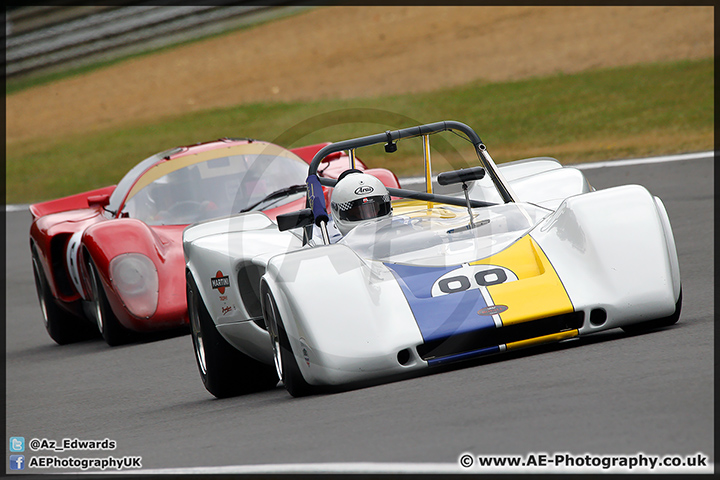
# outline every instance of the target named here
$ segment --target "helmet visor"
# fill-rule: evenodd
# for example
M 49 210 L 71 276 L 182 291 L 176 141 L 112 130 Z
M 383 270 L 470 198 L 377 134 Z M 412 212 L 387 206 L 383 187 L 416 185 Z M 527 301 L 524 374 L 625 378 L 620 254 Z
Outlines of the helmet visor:
M 388 199 L 382 196 L 363 197 L 362 198 L 336 205 L 337 216 L 340 220 L 349 221 L 360 221 L 384 216 L 390 213 L 391 209 L 391 204 Z

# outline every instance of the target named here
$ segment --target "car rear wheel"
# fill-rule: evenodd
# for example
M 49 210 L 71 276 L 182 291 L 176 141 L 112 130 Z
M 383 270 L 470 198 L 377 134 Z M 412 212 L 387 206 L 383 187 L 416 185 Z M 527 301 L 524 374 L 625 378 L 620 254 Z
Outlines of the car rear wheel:
M 263 314 L 271 339 L 277 372 L 288 392 L 294 397 L 306 396 L 316 392 L 317 388 L 307 383 L 301 373 L 291 347 L 287 333 L 280 315 L 274 298 L 267 285 L 263 282 L 261 290 L 263 301 Z
M 676 303 L 674 313 L 669 316 L 658 319 L 651 320 L 636 324 L 624 326 L 622 329 L 629 334 L 634 334 L 643 333 L 647 331 L 670 326 L 676 323 L 679 319 L 682 306 L 682 289 L 681 287 L 678 299 Z
M 50 287 L 39 260 L 35 247 L 32 247 L 32 257 L 33 271 L 37 294 L 43 317 L 44 324 L 47 331 L 51 338 L 57 343 L 62 345 L 87 339 L 93 337 L 94 332 L 91 325 L 67 311 L 58 306 L 51 292 Z
M 218 331 L 206 307 L 191 273 L 187 272 L 187 293 L 188 315 L 190 320 L 192 344 L 199 372 L 205 388 L 213 395 L 218 398 L 224 398 L 274 388 L 278 382 L 273 366 L 264 364 L 253 359 L 234 348 Z
M 91 293 L 92 312 L 99 331 L 106 343 L 111 346 L 123 345 L 132 339 L 132 332 L 122 326 L 112 310 L 108 301 L 107 296 L 101 282 L 98 270 L 91 259 L 88 263 L 88 268 Z

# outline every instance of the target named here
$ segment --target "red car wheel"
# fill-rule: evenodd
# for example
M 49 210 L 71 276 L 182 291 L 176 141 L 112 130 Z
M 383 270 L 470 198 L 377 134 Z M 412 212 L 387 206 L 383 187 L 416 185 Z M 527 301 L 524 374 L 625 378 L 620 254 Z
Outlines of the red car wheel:
M 98 273 L 97 269 L 93 263 L 89 260 L 88 268 L 92 299 L 92 311 L 99 331 L 108 345 L 115 346 L 126 343 L 132 339 L 132 333 L 120 324 L 118 320 L 112 311 Z
M 32 247 L 32 257 L 33 271 L 38 298 L 42 313 L 45 327 L 51 338 L 57 343 L 62 345 L 87 339 L 93 336 L 93 329 L 86 322 L 61 308 L 57 303 L 51 292 L 49 285 L 42 268 L 35 247 Z

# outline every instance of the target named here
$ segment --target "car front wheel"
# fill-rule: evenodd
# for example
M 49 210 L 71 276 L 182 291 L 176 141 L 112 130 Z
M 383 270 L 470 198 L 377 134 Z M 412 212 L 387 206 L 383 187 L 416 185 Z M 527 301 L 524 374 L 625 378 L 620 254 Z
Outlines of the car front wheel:
M 43 317 L 44 324 L 47 331 L 51 338 L 57 343 L 62 345 L 87 339 L 94 336 L 92 325 L 70 313 L 58 306 L 51 292 L 48 281 L 44 273 L 35 247 L 33 245 L 32 250 L 32 257 L 33 271 L 37 294 Z
M 287 333 L 277 307 L 275 300 L 266 283 L 262 283 L 261 291 L 264 317 L 271 339 L 276 369 L 287 391 L 294 397 L 301 397 L 316 393 L 318 387 L 308 384 L 302 375 L 292 350 Z
M 88 263 L 88 268 L 91 291 L 92 313 L 100 333 L 108 345 L 113 346 L 121 345 L 129 342 L 132 338 L 132 332 L 122 326 L 112 310 L 108 301 L 107 296 L 101 282 L 98 270 L 91 259 Z
M 278 380 L 273 367 L 257 361 L 237 350 L 220 334 L 207 309 L 191 273 L 187 272 L 187 294 L 188 314 L 190 321 L 192 343 L 199 372 L 205 388 L 213 395 L 218 398 L 224 398 L 273 388 L 277 385 Z

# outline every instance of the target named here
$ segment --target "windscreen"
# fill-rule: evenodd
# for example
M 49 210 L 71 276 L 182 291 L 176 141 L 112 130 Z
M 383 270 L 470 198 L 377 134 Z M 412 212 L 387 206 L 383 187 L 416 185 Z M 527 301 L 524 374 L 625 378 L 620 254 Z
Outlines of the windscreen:
M 174 170 L 152 181 L 133 194 L 122 209 L 122 216 L 139 219 L 150 225 L 188 224 L 237 213 L 261 200 L 271 193 L 291 185 L 304 184 L 308 165 L 298 158 L 259 154 L 242 154 L 215 158 Z M 294 200 L 296 196 L 279 198 L 277 203 L 271 206 L 277 206 L 285 201 Z
M 544 217 L 553 212 L 528 204 L 510 203 L 473 209 L 475 228 L 469 228 L 469 216 L 465 208 L 447 205 L 398 215 L 394 213 L 390 218 L 367 221 L 357 226 L 338 242 L 349 246 L 362 258 L 388 262 L 428 266 L 441 266 L 456 265 L 487 257 L 505 248 L 525 234 Z

